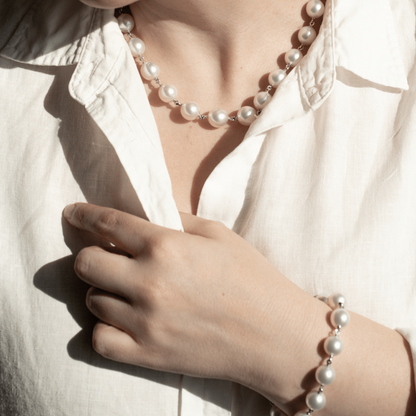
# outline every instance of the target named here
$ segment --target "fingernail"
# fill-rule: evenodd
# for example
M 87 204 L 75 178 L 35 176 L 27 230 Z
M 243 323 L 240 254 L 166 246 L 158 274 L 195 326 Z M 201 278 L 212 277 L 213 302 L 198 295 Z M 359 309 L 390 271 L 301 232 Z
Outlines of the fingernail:
M 75 204 L 70 204 L 65 207 L 63 213 L 64 217 L 69 220 L 70 219 L 75 208 Z

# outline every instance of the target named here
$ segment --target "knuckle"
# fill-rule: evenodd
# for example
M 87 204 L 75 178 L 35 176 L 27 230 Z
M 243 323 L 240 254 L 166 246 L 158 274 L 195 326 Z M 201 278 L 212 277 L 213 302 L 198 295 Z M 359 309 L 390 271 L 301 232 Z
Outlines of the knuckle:
M 222 222 L 209 220 L 211 221 L 207 221 L 201 226 L 205 229 L 203 231 L 209 235 L 215 236 L 224 232 L 227 228 Z
M 150 313 L 160 309 L 160 305 L 163 301 L 163 284 L 161 284 L 161 279 L 154 278 L 147 288 L 145 292 L 146 304 L 144 310 Z M 145 322 L 149 323 L 149 319 L 153 316 L 151 315 L 147 316 L 148 320 Z
M 105 235 L 106 235 L 112 232 L 117 226 L 120 222 L 119 214 L 114 210 L 106 210 L 106 211 L 100 214 L 97 219 L 96 223 L 96 227 L 100 234 Z
M 176 244 L 168 233 L 158 233 L 150 238 L 148 245 L 148 249 L 153 257 L 160 257 L 164 258 L 169 257 L 172 255 L 176 248 Z

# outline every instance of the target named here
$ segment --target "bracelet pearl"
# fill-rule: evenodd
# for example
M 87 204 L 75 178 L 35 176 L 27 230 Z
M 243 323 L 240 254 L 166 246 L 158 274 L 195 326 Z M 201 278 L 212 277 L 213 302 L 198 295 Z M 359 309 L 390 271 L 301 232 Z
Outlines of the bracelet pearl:
M 332 367 L 333 357 L 341 353 L 343 349 L 343 343 L 339 336 L 343 327 L 347 326 L 350 321 L 350 315 L 344 308 L 346 304 L 346 299 L 341 293 L 334 293 L 328 298 L 321 296 L 315 296 L 320 300 L 328 304 L 333 310 L 330 317 L 330 321 L 334 328 L 334 334 L 328 337 L 324 342 L 324 350 L 329 356 L 326 362 L 326 365 L 322 365 L 317 368 L 315 373 L 315 377 L 320 386 L 318 390 L 309 392 L 306 397 L 306 404 L 309 410 L 305 411 L 297 412 L 295 416 L 309 416 L 315 411 L 321 410 L 326 405 L 326 397 L 323 392 L 324 386 L 329 385 L 335 380 L 335 372 Z
M 300 29 L 298 33 L 298 38 L 301 45 L 296 49 L 291 49 L 285 53 L 286 68 L 282 69 L 277 68 L 270 73 L 268 77 L 269 84 L 265 91 L 260 92 L 255 95 L 253 104 L 254 108 L 250 106 L 245 106 L 239 109 L 237 115 L 230 117 L 225 110 L 219 108 L 211 111 L 206 115 L 201 114 L 198 105 L 194 102 L 181 103 L 177 98 L 178 91 L 173 85 L 167 84 L 162 84 L 159 78 L 160 71 L 159 67 L 155 63 L 149 62 L 144 59 L 145 45 L 141 39 L 133 37 L 131 33 L 135 24 L 133 17 L 127 14 L 121 14 L 118 18 L 118 22 L 120 30 L 129 36 L 129 46 L 133 56 L 141 62 L 140 73 L 145 80 L 154 81 L 159 85 L 159 96 L 162 101 L 168 103 L 173 103 L 181 108 L 181 114 L 183 118 L 189 121 L 197 119 L 203 120 L 207 119 L 211 126 L 218 128 L 224 126 L 230 121 L 236 121 L 245 126 L 249 126 L 259 116 L 261 112 L 271 100 L 270 91 L 278 87 L 280 83 L 284 80 L 289 70 L 299 64 L 303 56 L 302 49 L 306 46 L 310 46 L 318 34 L 313 27 L 316 19 L 321 17 L 324 13 L 325 6 L 321 0 L 309 0 L 306 6 L 306 12 L 311 19 L 309 26 L 305 26 Z

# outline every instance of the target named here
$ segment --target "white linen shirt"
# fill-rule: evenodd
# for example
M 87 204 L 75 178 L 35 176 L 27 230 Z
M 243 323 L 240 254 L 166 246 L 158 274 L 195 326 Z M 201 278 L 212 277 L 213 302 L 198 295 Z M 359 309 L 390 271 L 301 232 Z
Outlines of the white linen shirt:
M 263 397 L 231 382 L 190 378 L 117 363 L 103 358 L 92 350 L 91 333 L 95 320 L 85 307 L 86 286 L 73 272 L 74 256 L 83 246 L 94 243 L 62 222 L 62 209 L 69 203 L 84 201 L 124 210 L 166 227 L 181 229 L 157 128 L 140 76 L 111 11 L 93 9 L 74 0 L 0 0 L 0 263 L 0 416 L 260 416 L 268 414 L 269 404 Z M 216 167 L 202 189 L 197 215 L 225 223 L 263 253 L 277 269 L 311 295 L 340 291 L 349 298 L 348 309 L 402 332 L 416 356 L 416 133 L 415 2 L 411 0 L 328 0 L 320 34 L 299 66 L 285 79 L 262 114 L 249 128 L 243 142 Z

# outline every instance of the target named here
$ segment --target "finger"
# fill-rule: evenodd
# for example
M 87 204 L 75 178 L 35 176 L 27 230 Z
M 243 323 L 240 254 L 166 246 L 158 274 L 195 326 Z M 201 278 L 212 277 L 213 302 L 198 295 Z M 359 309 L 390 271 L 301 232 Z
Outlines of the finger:
M 221 234 L 227 229 L 224 224 L 219 222 L 205 219 L 186 213 L 180 212 L 181 219 L 184 229 L 185 233 L 196 235 L 208 238 L 217 238 Z
M 117 361 L 130 364 L 140 365 L 138 358 L 141 354 L 141 349 L 139 344 L 129 335 L 125 332 L 115 327 L 99 321 L 94 327 L 93 336 L 93 347 L 95 351 L 106 358 Z
M 110 253 L 99 247 L 87 247 L 80 251 L 76 258 L 74 266 L 75 271 L 78 277 L 90 285 L 115 294 L 128 298 L 133 282 L 133 276 L 137 276 L 137 270 L 133 270 L 133 260 L 121 255 Z
M 118 328 L 124 330 L 128 322 L 129 317 L 133 311 L 130 306 L 126 301 L 126 300 L 111 293 L 93 287 L 88 290 L 86 298 L 86 303 L 89 310 L 100 320 Z
M 129 254 L 136 255 L 140 253 L 146 245 L 149 238 L 157 232 L 164 229 L 138 217 L 114 209 L 82 203 L 77 203 L 72 205 L 68 205 L 63 212 L 64 216 L 70 224 L 77 228 L 88 231 L 109 241 Z

